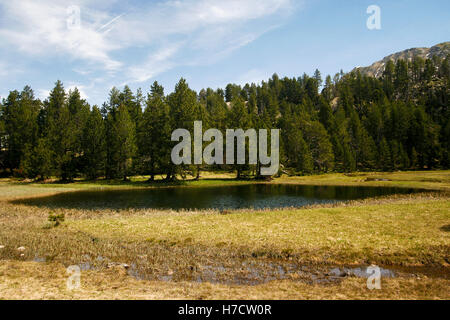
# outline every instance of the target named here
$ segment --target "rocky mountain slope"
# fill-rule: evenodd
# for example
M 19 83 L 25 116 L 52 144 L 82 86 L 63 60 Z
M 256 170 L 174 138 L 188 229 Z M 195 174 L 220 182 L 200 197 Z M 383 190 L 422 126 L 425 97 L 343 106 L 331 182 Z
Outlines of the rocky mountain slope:
M 400 59 L 411 60 L 415 57 L 427 58 L 431 58 L 435 56 L 445 57 L 450 54 L 450 42 L 445 42 L 434 46 L 430 48 L 413 48 L 398 52 L 388 56 L 379 61 L 378 61 L 367 67 L 360 67 L 358 68 L 362 74 L 378 77 L 382 75 L 384 68 L 386 64 L 389 60 L 393 60 L 395 62 Z

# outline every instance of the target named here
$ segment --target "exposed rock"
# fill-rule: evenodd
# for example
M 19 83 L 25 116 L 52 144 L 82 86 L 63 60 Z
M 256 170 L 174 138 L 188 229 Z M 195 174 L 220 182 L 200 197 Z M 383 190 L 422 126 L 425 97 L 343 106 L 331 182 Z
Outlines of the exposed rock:
M 414 48 L 395 53 L 391 55 L 387 56 L 381 60 L 374 63 L 370 66 L 366 67 L 358 67 L 354 70 L 359 70 L 363 74 L 370 76 L 381 77 L 384 71 L 386 65 L 389 60 L 391 60 L 395 63 L 401 59 L 408 61 L 412 61 L 412 59 L 416 57 L 420 57 L 424 59 L 431 58 L 434 56 L 438 56 L 444 59 L 450 52 L 450 42 L 445 42 L 434 46 L 430 48 Z
M 332 268 L 334 269 L 330 270 L 329 274 L 333 276 L 339 277 L 343 277 L 347 276 L 347 272 L 343 269 L 342 270 L 339 268 Z
M 120 267 L 125 269 L 129 269 L 131 267 L 128 264 L 124 263 L 111 262 L 107 264 L 107 268 L 111 268 Z

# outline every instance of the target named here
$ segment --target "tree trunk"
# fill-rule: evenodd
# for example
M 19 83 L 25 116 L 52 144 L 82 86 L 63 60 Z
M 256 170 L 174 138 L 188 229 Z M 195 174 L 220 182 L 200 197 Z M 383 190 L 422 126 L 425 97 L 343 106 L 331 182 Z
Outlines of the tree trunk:
M 150 177 L 148 181 L 151 182 L 153 182 L 155 180 L 154 165 L 152 162 L 150 173 Z
M 196 176 L 195 180 L 199 180 L 200 176 L 200 166 L 197 166 L 197 169 Z

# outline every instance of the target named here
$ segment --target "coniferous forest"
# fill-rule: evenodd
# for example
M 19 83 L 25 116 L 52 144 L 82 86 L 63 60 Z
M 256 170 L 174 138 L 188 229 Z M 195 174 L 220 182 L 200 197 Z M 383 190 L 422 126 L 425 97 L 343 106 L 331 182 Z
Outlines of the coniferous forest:
M 224 89 L 203 89 L 198 93 L 190 89 L 186 81 L 181 79 L 171 94 L 166 94 L 164 88 L 155 81 L 147 94 L 140 90 L 134 93 L 127 86 L 121 91 L 115 88 L 110 91 L 108 101 L 101 106 L 92 106 L 80 97 L 78 89 L 67 92 L 59 80 L 44 102 L 36 98 L 31 88 L 27 86 L 21 91 L 12 91 L 0 104 L 0 174 L 41 180 L 54 176 L 64 181 L 71 181 L 76 178 L 88 178 L 126 179 L 132 175 L 149 175 L 151 180 L 158 174 L 169 180 L 191 174 L 198 177 L 201 170 L 224 170 L 237 172 L 237 177 L 258 176 L 258 167 L 249 165 L 177 166 L 172 164 L 170 154 L 175 142 L 171 142 L 171 132 L 178 128 L 193 129 L 194 120 L 203 120 L 203 129 L 212 128 L 223 130 L 230 128 L 280 129 L 280 171 L 288 174 L 303 175 L 327 172 L 382 171 L 450 168 L 450 57 L 442 58 L 436 56 L 431 59 L 414 58 L 410 61 L 401 60 L 387 63 L 383 74 L 378 78 L 364 75 L 357 69 L 347 74 L 341 73 L 323 78 L 318 70 L 312 76 L 304 75 L 297 78 L 280 78 L 275 74 L 266 82 L 242 86 L 230 84 Z

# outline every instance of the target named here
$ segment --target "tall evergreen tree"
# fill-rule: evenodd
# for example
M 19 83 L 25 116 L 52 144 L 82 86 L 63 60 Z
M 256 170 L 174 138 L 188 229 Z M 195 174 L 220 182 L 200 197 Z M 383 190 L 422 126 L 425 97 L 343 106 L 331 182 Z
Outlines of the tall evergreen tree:
M 185 79 L 181 78 L 176 85 L 173 93 L 169 95 L 167 100 L 170 108 L 171 122 L 171 131 L 178 129 L 185 129 L 190 131 L 192 138 L 193 134 L 193 127 L 195 119 L 195 111 L 197 108 L 197 95 L 194 91 L 190 89 Z M 166 180 L 176 179 L 177 174 L 184 176 L 186 169 L 192 169 L 187 165 L 176 166 L 172 164 L 168 164 Z M 175 145 L 177 143 L 172 143 L 171 147 Z
M 165 101 L 164 92 L 164 88 L 155 81 L 151 87 L 151 92 L 148 96 L 146 103 L 146 107 L 141 119 L 138 130 L 138 141 L 139 151 L 143 172 L 150 175 L 150 180 L 153 181 L 156 174 L 165 172 L 170 162 L 170 138 L 171 133 L 170 114 L 169 107 Z
M 245 105 L 245 101 L 240 97 L 234 99 L 231 103 L 231 108 L 228 114 L 228 129 L 241 129 L 245 131 L 252 127 L 250 115 Z M 237 164 L 237 143 L 235 143 L 234 159 L 234 163 L 233 168 L 237 173 L 237 179 L 240 179 L 244 170 L 248 170 L 249 166 L 247 165 Z M 246 143 L 246 151 L 248 151 L 248 146 Z M 226 162 L 228 160 L 224 159 Z M 245 153 L 248 155 L 248 152 Z
M 51 148 L 49 144 L 49 140 L 46 138 L 39 138 L 35 146 L 31 144 L 26 144 L 25 146 L 23 159 L 21 163 L 21 169 L 26 177 L 33 179 L 44 180 L 50 177 L 53 171 L 52 155 Z
M 170 158 L 170 152 L 175 143 L 170 140 L 171 131 L 180 128 L 188 129 L 192 134 L 194 120 L 203 120 L 203 131 L 212 126 L 223 131 L 228 128 L 257 129 L 281 128 L 281 168 L 303 174 L 320 171 L 393 170 L 429 168 L 448 168 L 450 164 L 449 120 L 450 82 L 450 57 L 434 56 L 428 59 L 416 58 L 409 60 L 388 61 L 383 72 L 373 76 L 366 75 L 359 69 L 345 74 L 341 71 L 332 78 L 327 76 L 322 92 L 317 91 L 322 87 L 320 72 L 293 78 L 279 78 L 276 74 L 260 84 L 227 85 L 225 89 L 202 89 L 198 97 L 183 78 L 178 82 L 174 92 L 165 97 L 162 87 L 156 83 L 152 86 L 150 95 L 144 100 L 141 89 L 134 93 L 126 86 L 123 91 L 113 88 L 107 101 L 100 110 L 94 108 L 91 113 L 88 103 L 82 99 L 77 88 L 67 93 L 59 80 L 42 105 L 28 86 L 22 92 L 12 91 L 0 106 L 0 164 L 3 174 L 16 174 L 36 178 L 56 176 L 67 182 L 80 175 L 95 178 L 104 174 L 109 178 L 126 178 L 134 172 L 149 174 L 153 179 L 156 174 L 166 174 L 167 180 L 198 171 L 201 166 L 174 166 Z M 241 177 L 244 170 L 259 175 L 259 166 L 233 166 Z M 215 165 L 212 169 L 225 169 L 226 165 Z
M 26 86 L 22 92 L 12 91 L 6 100 L 3 109 L 2 115 L 4 126 L 4 141 L 6 152 L 5 158 L 7 167 L 11 170 L 15 170 L 19 169 L 21 160 L 23 159 L 26 145 L 36 146 L 38 135 L 38 125 L 37 120 L 40 108 L 40 102 L 34 98 L 34 94 L 30 87 Z
M 82 146 L 84 153 L 83 159 L 84 161 L 84 172 L 87 177 L 91 179 L 95 179 L 105 174 L 106 158 L 106 131 L 104 122 L 100 110 L 97 106 L 94 106 L 87 120 L 83 129 L 82 140 Z
M 136 152 L 136 140 L 134 123 L 130 117 L 126 106 L 122 104 L 118 107 L 116 118 L 112 125 L 112 147 L 113 152 L 111 165 L 113 166 L 115 177 L 123 177 L 124 181 L 128 179 L 128 176 L 132 174 L 133 160 L 132 160 Z

